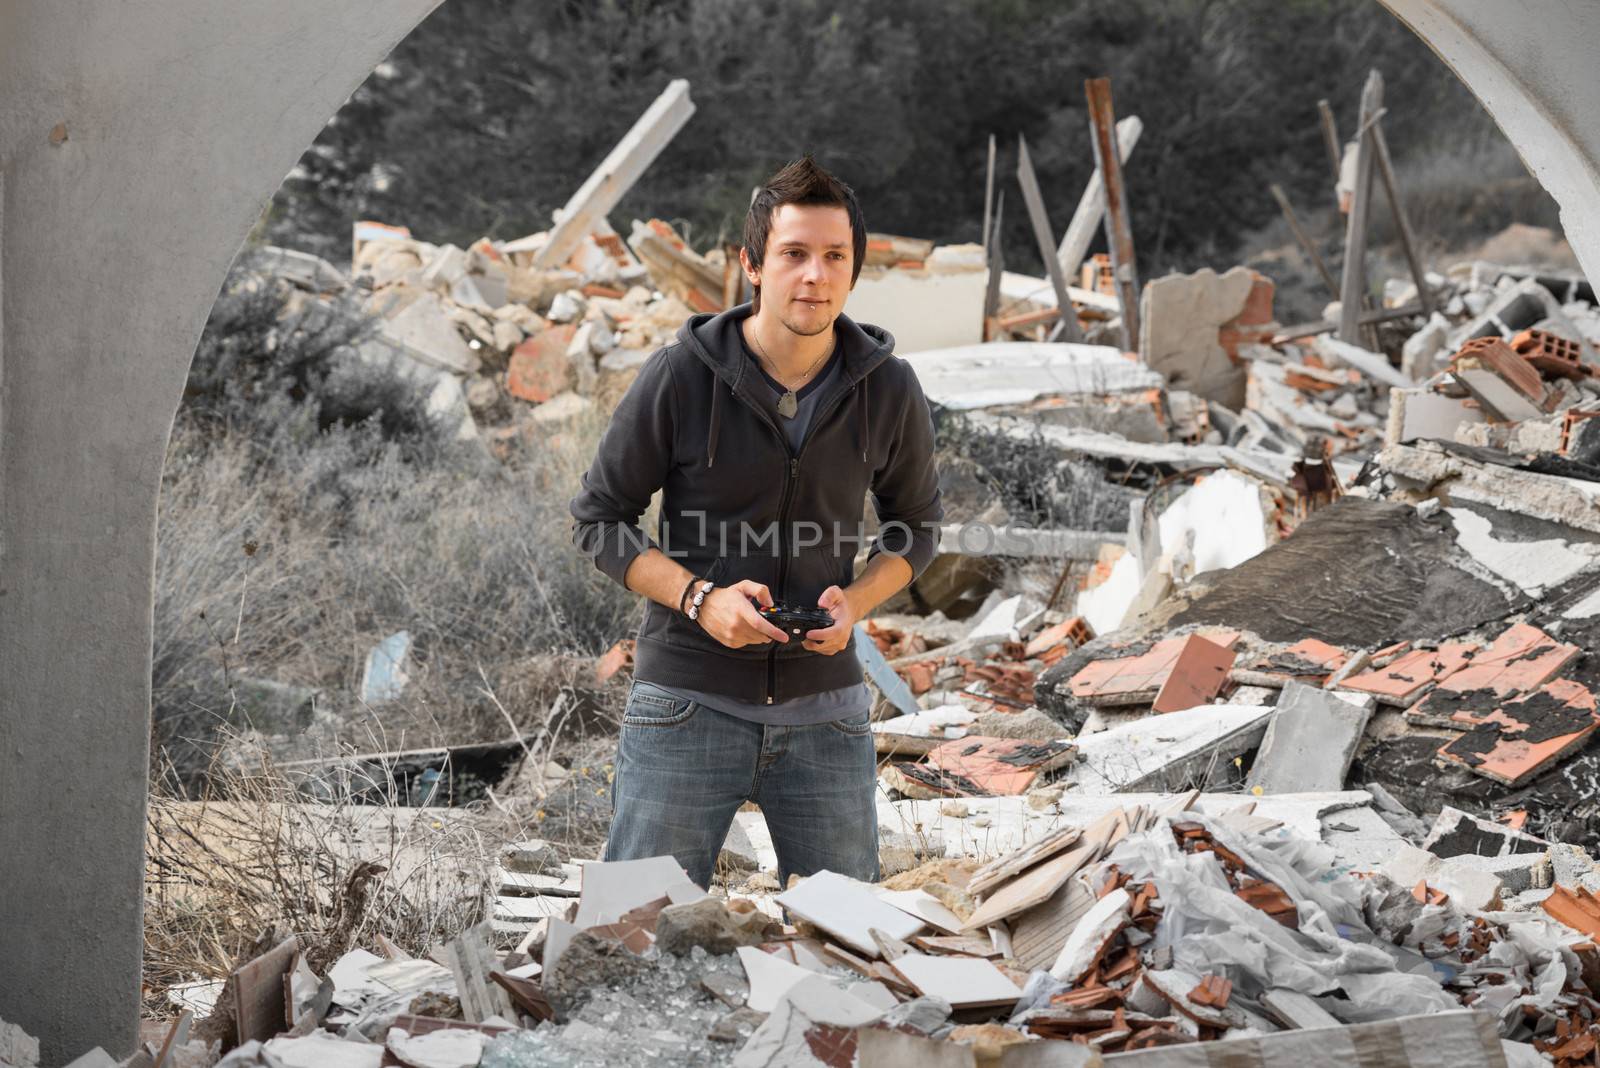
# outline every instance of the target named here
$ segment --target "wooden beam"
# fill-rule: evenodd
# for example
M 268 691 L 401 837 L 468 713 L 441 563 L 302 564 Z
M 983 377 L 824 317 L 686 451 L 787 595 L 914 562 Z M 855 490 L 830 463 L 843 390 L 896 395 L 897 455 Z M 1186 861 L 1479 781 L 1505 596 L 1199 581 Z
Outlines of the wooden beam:
M 558 268 L 566 262 L 599 218 L 603 218 L 622 198 L 694 113 L 695 106 L 689 97 L 688 80 L 678 79 L 671 82 L 568 201 L 544 245 L 533 258 L 534 269 Z
M 1393 218 L 1418 292 L 1418 300 L 1422 306 L 1424 315 L 1431 317 L 1435 309 L 1435 303 L 1425 278 L 1425 271 L 1418 252 L 1418 244 L 1402 202 L 1386 139 L 1380 123 L 1374 123 L 1369 135 L 1370 143 L 1374 149 L 1378 172 L 1383 182 Z
M 1104 181 L 1100 169 L 1096 167 L 1087 184 L 1077 208 L 1058 249 L 1058 256 L 1064 276 L 1072 283 L 1102 222 L 1105 208 Z M 1139 140 L 1143 126 L 1138 116 L 1129 116 L 1117 122 L 1116 129 L 1120 161 L 1125 163 Z
M 1273 183 L 1270 190 L 1300 247 L 1307 255 L 1321 276 L 1331 296 L 1336 300 L 1339 296 L 1339 287 L 1315 245 L 1302 227 L 1290 201 L 1280 185 Z
M 1139 304 L 1140 291 L 1127 198 L 1119 154 L 1116 148 L 1115 120 L 1110 78 L 1086 80 L 1085 87 L 1089 108 L 1092 140 L 1098 169 L 1103 176 L 1105 191 L 1105 228 L 1117 294 L 1121 305 L 1121 342 L 1124 351 L 1137 352 L 1139 348 Z
M 1326 148 L 1328 152 L 1334 181 L 1334 193 L 1336 204 L 1342 214 L 1343 210 L 1338 197 L 1338 185 L 1342 168 L 1342 143 L 1339 139 L 1335 117 L 1328 99 L 1319 99 L 1318 104 L 1320 123 Z
M 1055 247 L 1041 192 L 1024 137 L 1019 136 L 1019 153 L 1017 174 L 1036 240 L 1061 312 L 1057 328 L 1062 339 L 1071 342 L 1080 342 L 1084 339 L 1078 325 L 1060 265 L 1053 253 Z
M 1347 222 L 1345 250 L 1340 289 L 1341 312 L 1338 339 L 1353 344 L 1362 342 L 1360 321 L 1365 290 L 1365 257 L 1374 164 L 1374 154 L 1368 121 L 1382 106 L 1383 78 L 1375 69 L 1369 75 L 1361 97 L 1360 126 L 1366 131 L 1357 139 L 1354 198 Z
M 985 322 L 985 340 L 990 340 L 991 327 L 999 312 L 1004 266 L 1004 258 L 1001 238 L 1005 190 L 1001 190 L 997 199 L 986 254 L 989 272 L 987 281 L 984 310 Z
M 996 140 L 992 133 L 988 140 L 987 164 L 984 203 L 984 211 L 981 243 L 987 255 L 991 242 L 991 227 L 993 223 L 994 191 L 994 180 L 996 165 Z

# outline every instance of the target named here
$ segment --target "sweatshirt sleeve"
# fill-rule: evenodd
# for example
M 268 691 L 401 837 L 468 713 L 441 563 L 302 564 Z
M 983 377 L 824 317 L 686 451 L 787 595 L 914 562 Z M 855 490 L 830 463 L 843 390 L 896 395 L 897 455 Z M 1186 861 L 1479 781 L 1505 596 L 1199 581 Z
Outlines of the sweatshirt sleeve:
M 869 548 L 868 561 L 882 551 L 903 557 L 912 568 L 914 581 L 934 559 L 944 512 L 934 454 L 934 429 L 930 407 L 913 370 L 907 364 L 900 420 L 886 465 L 875 473 L 872 487 L 874 507 L 881 525 Z
M 625 575 L 633 559 L 658 544 L 638 524 L 654 493 L 664 485 L 672 463 L 676 402 L 676 392 L 667 349 L 661 349 L 648 359 L 621 399 L 601 439 L 591 466 L 581 479 L 580 491 L 569 504 L 574 520 L 573 544 L 619 585 L 625 586 Z

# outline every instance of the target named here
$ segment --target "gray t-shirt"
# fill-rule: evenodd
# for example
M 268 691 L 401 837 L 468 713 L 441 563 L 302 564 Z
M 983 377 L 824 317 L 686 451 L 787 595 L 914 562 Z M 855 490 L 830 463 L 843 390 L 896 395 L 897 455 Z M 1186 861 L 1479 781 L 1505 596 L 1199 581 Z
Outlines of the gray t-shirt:
M 664 686 L 679 697 L 731 716 L 768 725 L 802 726 L 858 717 L 870 711 L 871 695 L 863 681 L 853 685 L 821 692 L 770 705 L 742 700 L 724 695 Z M 777 413 L 776 404 L 785 389 L 769 376 L 746 345 L 745 352 L 770 392 L 769 413 L 784 430 L 793 452 L 798 452 L 820 400 L 839 373 L 839 360 L 836 353 L 816 377 L 797 392 L 797 411 L 792 418 L 786 419 Z

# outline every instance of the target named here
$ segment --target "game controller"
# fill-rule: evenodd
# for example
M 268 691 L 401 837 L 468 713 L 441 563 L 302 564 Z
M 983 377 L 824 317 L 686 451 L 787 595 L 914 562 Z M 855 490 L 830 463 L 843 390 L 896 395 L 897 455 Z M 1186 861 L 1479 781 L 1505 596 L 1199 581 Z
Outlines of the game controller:
M 769 606 L 756 605 L 759 615 L 765 620 L 790 634 L 803 635 L 812 630 L 825 629 L 832 626 L 835 621 L 829 612 L 819 608 L 794 606 L 779 602 Z

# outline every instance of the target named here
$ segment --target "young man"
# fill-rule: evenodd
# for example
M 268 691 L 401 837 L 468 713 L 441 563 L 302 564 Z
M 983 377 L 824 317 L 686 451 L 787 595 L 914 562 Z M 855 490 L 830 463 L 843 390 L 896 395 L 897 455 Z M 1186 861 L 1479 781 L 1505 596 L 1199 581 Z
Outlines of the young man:
M 755 290 L 752 304 L 689 319 L 673 343 L 653 354 L 619 404 L 572 506 L 575 544 L 608 576 L 650 599 L 636 642 L 635 669 L 616 760 L 607 861 L 672 854 L 699 885 L 707 885 L 733 816 L 745 800 L 761 806 L 776 848 L 781 878 L 828 869 L 869 881 L 877 877 L 875 754 L 868 721 L 869 697 L 852 644 L 853 625 L 925 569 L 935 551 L 941 507 L 929 408 L 910 365 L 894 357 L 888 332 L 852 322 L 842 311 L 865 258 L 866 229 L 854 192 L 808 157 L 785 166 L 759 191 L 748 212 L 740 261 Z M 793 637 L 762 618 L 756 606 L 777 602 L 824 609 L 834 624 Z M 861 575 L 852 575 L 866 494 L 870 489 L 881 526 Z M 639 520 L 656 490 L 662 490 L 660 545 L 641 534 Z

